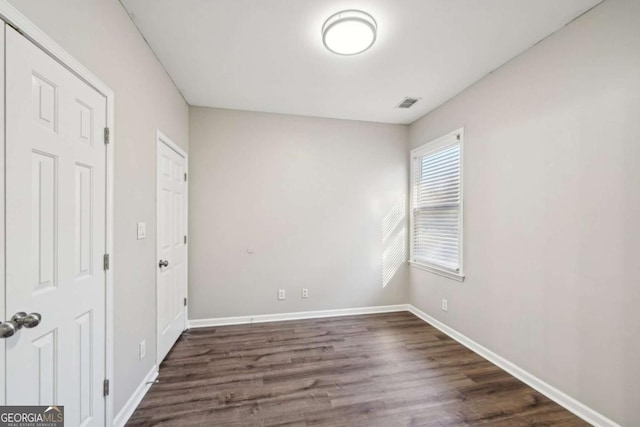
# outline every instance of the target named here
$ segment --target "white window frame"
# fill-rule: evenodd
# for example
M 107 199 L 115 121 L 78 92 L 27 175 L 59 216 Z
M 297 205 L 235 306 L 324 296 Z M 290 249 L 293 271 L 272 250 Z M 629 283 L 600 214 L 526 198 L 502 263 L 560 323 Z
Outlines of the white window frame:
M 443 136 L 429 142 L 411 151 L 410 156 L 410 176 L 409 227 L 410 231 L 409 248 L 410 254 L 409 259 L 409 263 L 412 267 L 420 269 L 452 279 L 459 281 L 463 281 L 465 277 L 463 268 L 464 262 L 464 237 L 463 220 L 464 212 L 464 128 L 460 128 Z M 433 265 L 415 261 L 414 258 L 414 216 L 415 172 L 415 162 L 417 158 L 458 143 L 460 144 L 460 204 L 458 245 L 459 249 L 459 272 L 453 272 Z

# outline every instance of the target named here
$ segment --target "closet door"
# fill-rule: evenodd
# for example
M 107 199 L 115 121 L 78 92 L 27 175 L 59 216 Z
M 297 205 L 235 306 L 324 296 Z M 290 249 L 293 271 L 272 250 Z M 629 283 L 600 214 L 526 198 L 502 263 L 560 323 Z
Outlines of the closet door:
M 15 334 L 3 340 L 6 347 L 6 403 L 10 405 L 64 405 L 65 426 L 103 425 L 105 410 L 103 383 L 105 376 L 105 274 L 103 267 L 106 231 L 105 212 L 105 171 L 106 150 L 103 139 L 106 117 L 106 98 L 12 28 L 6 26 L 6 183 L 6 320 L 12 316 L 17 327 Z

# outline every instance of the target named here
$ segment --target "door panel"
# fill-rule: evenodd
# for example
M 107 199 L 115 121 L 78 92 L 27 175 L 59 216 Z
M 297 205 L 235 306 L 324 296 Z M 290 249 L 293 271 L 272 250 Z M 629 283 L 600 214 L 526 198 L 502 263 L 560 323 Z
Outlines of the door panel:
M 37 400 L 31 400 L 40 405 L 46 405 L 50 402 L 58 403 L 58 391 L 56 373 L 58 372 L 57 353 L 58 342 L 57 337 L 57 329 L 53 329 L 32 341 L 32 345 L 28 355 L 28 359 L 34 359 L 38 361 L 37 370 L 36 383 L 29 384 L 37 391 Z M 9 397 L 12 398 L 13 388 L 9 388 Z M 19 404 L 17 399 L 13 399 L 14 404 Z
M 186 310 L 183 302 L 186 295 L 186 243 L 184 239 L 186 235 L 186 185 L 184 176 L 186 169 L 186 159 L 165 144 L 159 141 L 158 146 L 157 184 L 158 188 L 158 232 L 158 255 L 159 261 L 168 261 L 168 265 L 159 268 L 157 276 L 158 296 L 158 362 L 162 361 L 184 329 L 186 318 Z
M 34 276 L 32 280 L 33 288 L 33 293 L 44 293 L 51 290 L 57 286 L 57 266 L 54 261 L 57 256 L 57 192 L 57 158 L 50 154 L 32 152 L 32 175 L 31 186 L 32 204 L 30 233 L 32 237 L 32 270 Z
M 33 329 L 23 328 L 6 340 L 7 394 L 7 405 L 64 405 L 66 425 L 103 425 L 105 411 L 102 383 L 105 377 L 105 294 L 106 278 L 102 266 L 102 256 L 105 250 L 105 173 L 106 149 L 101 140 L 106 121 L 106 98 L 14 30 L 6 27 L 6 40 L 6 113 L 6 317 L 18 312 L 36 312 L 42 315 L 41 323 Z

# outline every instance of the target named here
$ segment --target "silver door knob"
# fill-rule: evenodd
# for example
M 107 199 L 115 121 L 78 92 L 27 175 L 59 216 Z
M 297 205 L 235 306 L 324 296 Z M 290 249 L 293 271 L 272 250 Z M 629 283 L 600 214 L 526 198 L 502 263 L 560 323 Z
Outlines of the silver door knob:
M 160 268 L 165 267 L 167 267 L 169 264 L 168 260 L 160 260 L 159 265 Z
M 14 335 L 18 329 L 18 328 L 17 324 L 13 321 L 9 321 L 4 323 L 0 323 L 0 339 L 8 338 Z
M 39 325 L 42 317 L 39 313 L 32 313 L 28 314 L 24 312 L 18 312 L 12 317 L 11 321 L 18 325 L 16 329 L 21 329 L 22 327 L 29 328 L 33 328 Z

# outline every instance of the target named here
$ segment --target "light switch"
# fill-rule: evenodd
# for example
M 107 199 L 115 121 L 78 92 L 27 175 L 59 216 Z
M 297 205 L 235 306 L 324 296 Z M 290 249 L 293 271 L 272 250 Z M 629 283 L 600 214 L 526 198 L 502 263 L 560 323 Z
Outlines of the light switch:
M 146 222 L 138 222 L 137 225 L 137 238 L 138 240 L 145 239 L 146 237 Z

